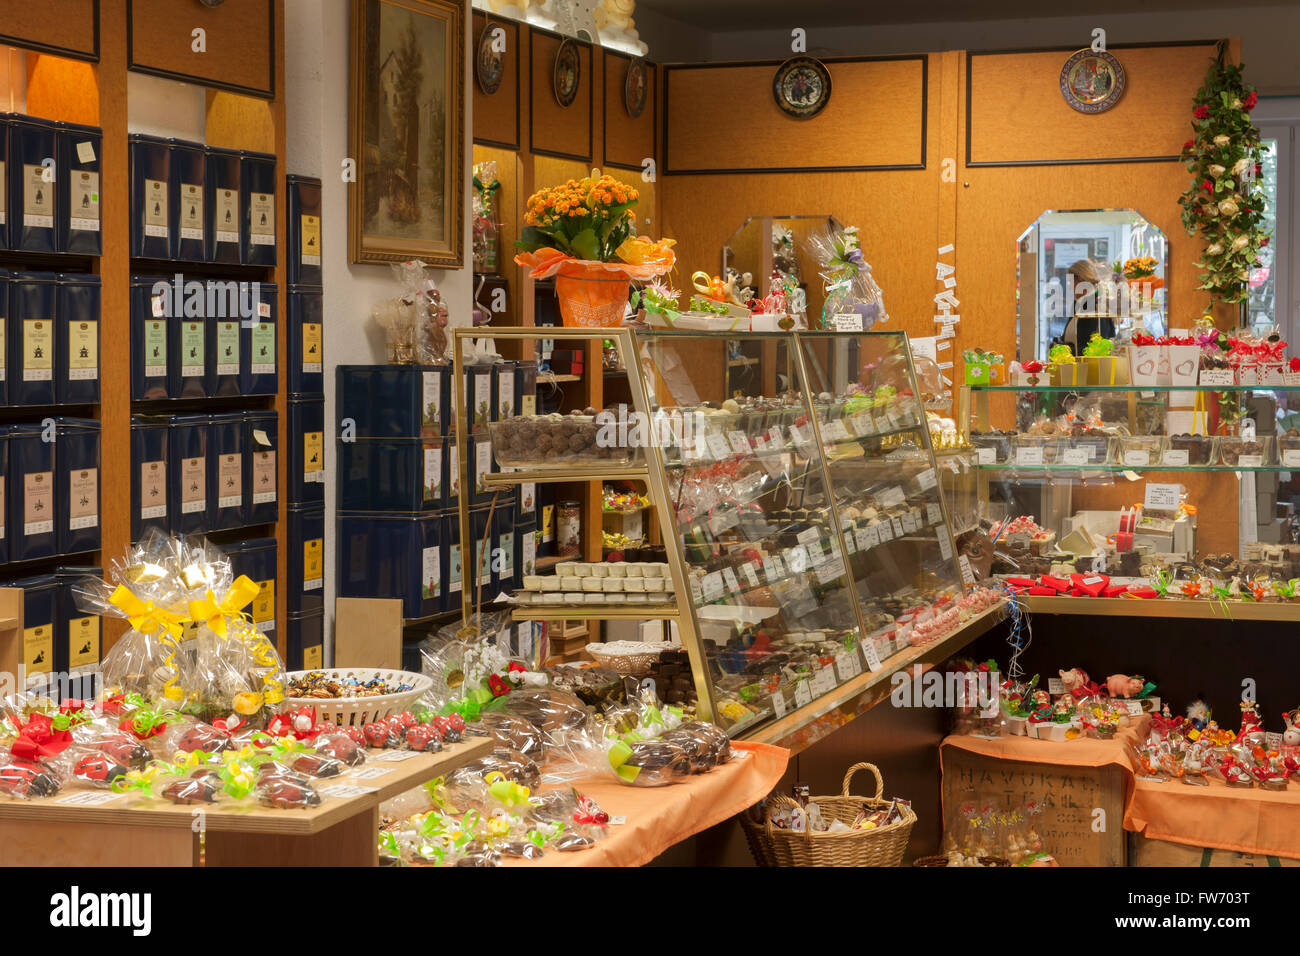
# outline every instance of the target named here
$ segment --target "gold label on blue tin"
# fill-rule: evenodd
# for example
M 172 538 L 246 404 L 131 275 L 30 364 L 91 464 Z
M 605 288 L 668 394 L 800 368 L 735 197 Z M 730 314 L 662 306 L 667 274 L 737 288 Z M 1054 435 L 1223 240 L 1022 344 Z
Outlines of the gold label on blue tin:
M 146 237 L 168 238 L 168 208 L 167 183 L 158 180 L 145 179 L 143 206 L 144 233 Z
M 28 320 L 23 321 L 23 381 L 51 381 L 53 376 L 53 321 L 46 319 Z

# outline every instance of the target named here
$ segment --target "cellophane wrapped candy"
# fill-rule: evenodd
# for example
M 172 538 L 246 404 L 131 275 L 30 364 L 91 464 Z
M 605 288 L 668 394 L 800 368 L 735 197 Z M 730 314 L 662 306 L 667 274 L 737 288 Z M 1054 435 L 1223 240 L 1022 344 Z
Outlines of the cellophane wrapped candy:
M 135 546 L 109 566 L 109 581 L 86 577 L 73 588 L 77 606 L 90 613 L 125 617 L 133 627 L 105 656 L 102 667 L 105 692 L 111 698 L 138 695 L 154 709 L 185 714 L 207 722 L 229 718 L 263 725 L 284 699 L 285 669 L 273 645 L 248 619 L 244 610 L 259 591 L 256 584 L 244 576 L 235 577 L 229 562 L 216 547 L 201 539 L 182 540 L 151 531 Z
M 861 317 L 863 330 L 870 330 L 876 323 L 887 321 L 889 317 L 883 303 L 883 293 L 872 276 L 871 268 L 862 251 L 857 227 L 828 229 L 811 234 L 804 242 L 805 248 L 818 264 L 820 273 L 825 283 L 825 296 L 819 329 L 831 329 L 835 328 L 834 317 L 838 314 L 852 313 Z

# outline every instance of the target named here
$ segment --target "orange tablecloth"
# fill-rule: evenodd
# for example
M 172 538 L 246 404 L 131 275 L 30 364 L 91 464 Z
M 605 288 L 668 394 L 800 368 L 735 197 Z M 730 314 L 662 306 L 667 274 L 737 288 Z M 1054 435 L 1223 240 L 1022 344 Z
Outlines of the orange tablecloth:
M 640 866 L 654 859 L 669 847 L 727 819 L 765 798 L 784 774 L 791 752 L 786 749 L 758 743 L 732 742 L 738 758 L 708 773 L 686 778 L 680 783 L 658 788 L 636 788 L 603 778 L 574 781 L 575 788 L 591 797 L 612 817 L 626 817 L 626 823 L 609 827 L 609 835 L 592 848 L 572 853 L 548 852 L 538 861 L 509 860 L 506 865 L 541 866 Z
M 1205 787 L 1186 785 L 1174 779 L 1161 783 L 1137 777 L 1125 746 L 1125 739 L 1136 739 L 1145 727 L 1123 728 L 1113 741 L 1084 738 L 1059 743 L 1019 737 L 986 739 L 970 736 L 947 736 L 940 751 L 942 765 L 943 748 L 954 747 L 990 757 L 1023 762 L 1097 767 L 1113 763 L 1126 771 L 1124 828 L 1153 839 L 1253 854 L 1300 858 L 1300 786 L 1293 784 L 1286 792 L 1232 788 L 1215 778 Z

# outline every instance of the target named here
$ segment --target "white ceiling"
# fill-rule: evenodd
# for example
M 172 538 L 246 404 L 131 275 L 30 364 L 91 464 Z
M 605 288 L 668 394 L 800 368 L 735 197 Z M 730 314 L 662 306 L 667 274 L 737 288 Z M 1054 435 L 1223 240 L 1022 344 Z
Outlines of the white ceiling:
M 646 9 L 714 33 L 761 29 L 940 22 L 982 20 L 1037 19 L 1085 14 L 1092 15 L 1208 10 L 1225 8 L 1225 0 L 1142 0 L 1137 5 L 1131 0 L 1090 0 L 1085 10 L 1066 3 L 1048 5 L 1039 0 L 913 0 L 907 4 L 892 0 L 816 0 L 799 4 L 796 0 L 637 0 L 637 9 Z M 1252 0 L 1251 6 L 1292 6 L 1297 0 Z

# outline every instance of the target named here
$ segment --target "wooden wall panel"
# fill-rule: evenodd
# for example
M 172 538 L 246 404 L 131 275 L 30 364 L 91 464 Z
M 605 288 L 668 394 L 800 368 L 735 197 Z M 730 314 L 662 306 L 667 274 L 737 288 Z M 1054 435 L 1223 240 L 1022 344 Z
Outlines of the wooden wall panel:
M 45 54 L 32 54 L 27 56 L 27 112 L 31 115 L 94 126 L 100 125 L 99 90 L 96 67 L 89 62 Z
M 772 95 L 772 81 L 778 62 L 738 65 L 726 64 L 665 67 L 664 172 L 675 175 L 695 172 L 843 170 L 881 168 L 919 168 L 925 166 L 925 118 L 927 102 L 928 57 L 916 56 L 825 61 L 832 79 L 832 97 L 823 111 L 812 119 L 796 119 L 779 110 Z
M 473 94 L 472 109 L 473 141 L 478 144 L 516 150 L 520 147 L 520 118 L 519 114 L 521 41 L 518 21 L 493 19 L 491 23 L 492 27 L 501 27 L 505 32 L 504 70 L 500 86 L 494 94 L 487 95 L 477 83 L 477 73 L 472 83 Z M 473 20 L 473 49 L 476 57 L 480 38 L 489 21 L 485 16 L 475 13 Z
M 590 162 L 594 154 L 595 130 L 594 95 L 597 79 L 595 70 L 596 60 L 590 45 L 577 41 L 581 66 L 580 84 L 575 99 L 569 107 L 561 107 L 554 97 L 552 80 L 554 60 L 562 39 L 553 33 L 533 29 L 529 31 L 530 65 L 530 105 L 529 140 L 530 152 Z
M 174 0 L 129 0 L 129 68 L 135 71 L 270 97 L 275 94 L 275 57 L 277 42 L 272 0 L 239 0 L 211 8 L 196 2 L 179 4 Z M 206 30 L 206 53 L 194 53 L 192 31 L 197 28 Z
M 1059 89 L 1059 71 L 1073 50 L 1065 49 L 1038 52 L 972 53 L 967 55 L 969 137 L 965 148 L 968 165 L 1001 164 L 1023 165 L 1071 160 L 1109 160 L 1176 156 L 1189 135 L 1191 101 L 1216 50 L 1213 43 L 1143 47 L 1109 47 L 1126 71 L 1127 89 L 1114 108 L 1097 115 L 1080 114 L 1066 103 Z
M 23 0 L 0 0 L 0 43 L 82 59 L 97 61 L 100 55 L 99 38 L 99 0 L 60 0 L 54 5 Z
M 604 67 L 604 96 L 602 150 L 605 167 L 614 166 L 640 172 L 643 168 L 643 159 L 656 157 L 656 131 L 658 123 L 658 66 L 646 62 L 647 84 L 646 102 L 641 116 L 634 120 L 626 110 L 624 96 L 625 79 L 632 58 L 604 49 L 602 56 Z
M 206 144 L 223 148 L 248 150 L 277 154 L 277 135 L 273 103 L 262 99 L 224 91 L 208 90 L 206 96 Z M 287 171 L 281 170 L 280 175 Z

